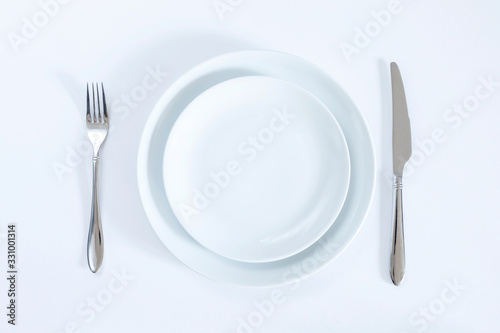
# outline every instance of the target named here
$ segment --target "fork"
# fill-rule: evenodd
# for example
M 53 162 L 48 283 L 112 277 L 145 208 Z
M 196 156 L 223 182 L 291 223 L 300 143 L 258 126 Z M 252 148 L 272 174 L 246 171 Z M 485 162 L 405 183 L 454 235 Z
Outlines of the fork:
M 91 83 L 91 94 L 89 90 L 89 84 L 87 84 L 87 104 L 86 119 L 88 135 L 93 147 L 93 183 L 90 224 L 87 247 L 87 259 L 90 270 L 94 273 L 98 271 L 102 264 L 103 258 L 104 247 L 99 205 L 98 186 L 98 178 L 99 150 L 107 135 L 109 130 L 107 108 L 103 84 L 101 83 L 100 90 L 98 84 Z

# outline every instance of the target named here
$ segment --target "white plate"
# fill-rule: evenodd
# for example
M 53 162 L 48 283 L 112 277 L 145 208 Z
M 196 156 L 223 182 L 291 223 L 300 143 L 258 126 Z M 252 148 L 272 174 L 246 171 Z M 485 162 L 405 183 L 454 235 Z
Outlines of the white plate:
M 209 88 L 191 102 L 178 118 L 168 137 L 164 157 L 164 181 L 166 194 L 174 214 L 189 234 L 201 244 L 216 253 L 230 259 L 248 262 L 265 262 L 283 259 L 299 252 L 311 245 L 330 227 L 340 211 L 348 190 L 350 167 L 347 146 L 340 127 L 330 112 L 318 99 L 302 88 L 283 80 L 264 76 L 245 76 L 225 81 Z
M 282 53 L 269 51 L 243 51 L 217 57 L 194 68 L 185 74 L 168 89 L 158 102 L 146 124 L 140 144 L 138 155 L 138 185 L 143 206 L 150 223 L 160 239 L 179 260 L 197 272 L 215 280 L 245 286 L 272 286 L 292 282 L 316 272 L 330 262 L 346 248 L 360 228 L 368 210 L 374 189 L 375 169 L 374 153 L 369 133 L 362 116 L 352 101 L 334 81 L 319 68 L 302 59 Z M 216 254 L 195 241 L 184 229 L 177 220 L 168 203 L 163 184 L 163 155 L 167 138 L 178 116 L 190 102 L 208 88 L 226 80 L 250 75 L 262 75 L 283 79 L 300 86 L 316 96 L 332 113 L 342 129 L 348 146 L 351 166 L 351 174 L 348 193 L 341 211 L 335 222 L 317 242 L 298 254 L 281 260 L 265 263 L 248 263 L 231 260 Z

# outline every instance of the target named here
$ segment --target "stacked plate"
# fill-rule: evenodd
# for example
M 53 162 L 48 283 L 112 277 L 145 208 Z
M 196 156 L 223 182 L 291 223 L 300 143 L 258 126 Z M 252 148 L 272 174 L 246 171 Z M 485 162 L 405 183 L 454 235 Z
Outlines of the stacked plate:
M 192 269 L 212 279 L 245 286 L 267 286 L 283 284 L 311 275 L 330 262 L 349 244 L 361 226 L 371 200 L 374 184 L 374 155 L 369 133 L 359 111 L 342 90 L 320 69 L 297 57 L 271 51 L 245 51 L 221 56 L 201 64 L 184 75 L 165 92 L 147 122 L 140 145 L 138 161 L 138 179 L 141 199 L 148 218 L 156 233 L 173 254 Z

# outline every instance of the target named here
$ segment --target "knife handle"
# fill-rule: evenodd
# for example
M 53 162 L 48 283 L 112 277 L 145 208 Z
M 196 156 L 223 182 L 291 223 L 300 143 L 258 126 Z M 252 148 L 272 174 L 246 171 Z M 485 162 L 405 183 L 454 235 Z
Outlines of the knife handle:
M 393 230 L 392 245 L 390 261 L 390 273 L 392 281 L 395 285 L 399 285 L 403 279 L 405 271 L 405 251 L 404 238 L 403 215 L 403 205 L 402 190 L 403 186 L 402 179 L 402 175 L 394 175 L 393 215 Z

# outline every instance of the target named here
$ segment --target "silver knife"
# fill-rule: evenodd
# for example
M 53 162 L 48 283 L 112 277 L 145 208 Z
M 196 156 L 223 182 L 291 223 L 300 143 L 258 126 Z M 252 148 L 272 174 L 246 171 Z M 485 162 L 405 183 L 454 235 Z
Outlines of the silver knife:
M 410 123 L 403 84 L 400 72 L 396 63 L 392 62 L 390 66 L 391 70 L 393 114 L 393 169 L 394 179 L 393 212 L 393 227 L 390 271 L 391 279 L 395 285 L 399 285 L 403 279 L 405 271 L 405 250 L 404 239 L 403 216 L 403 201 L 402 194 L 403 182 L 402 184 L 403 170 L 405 165 L 412 155 L 411 134 Z

